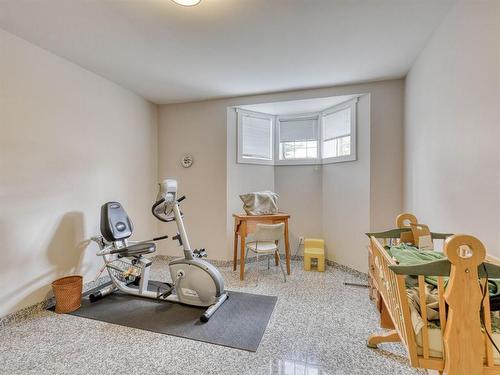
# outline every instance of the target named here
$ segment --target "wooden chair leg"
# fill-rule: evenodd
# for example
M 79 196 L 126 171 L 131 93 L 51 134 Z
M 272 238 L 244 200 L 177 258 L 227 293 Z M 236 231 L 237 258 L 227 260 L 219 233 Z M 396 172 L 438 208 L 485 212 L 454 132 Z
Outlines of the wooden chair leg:
M 367 346 L 371 348 L 376 349 L 378 344 L 382 343 L 393 342 L 399 342 L 401 341 L 399 335 L 396 330 L 392 330 L 390 331 L 385 333 L 379 334 L 375 334 L 371 335 L 368 339 Z
M 236 271 L 237 267 L 237 260 L 238 242 L 238 235 L 235 231 L 234 235 L 234 239 L 233 252 L 234 252 L 233 257 L 233 271 Z
M 246 247 L 246 239 L 244 235 L 242 235 L 240 241 L 240 280 L 242 281 L 244 280 L 245 262 L 245 254 L 244 254 Z

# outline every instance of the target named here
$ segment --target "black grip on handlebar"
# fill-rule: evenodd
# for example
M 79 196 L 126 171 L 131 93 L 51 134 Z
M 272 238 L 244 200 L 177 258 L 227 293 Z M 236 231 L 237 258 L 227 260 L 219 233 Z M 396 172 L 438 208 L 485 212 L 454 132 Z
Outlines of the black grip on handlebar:
M 172 220 L 169 220 L 165 219 L 160 216 L 156 214 L 155 209 L 160 205 L 165 202 L 165 198 L 161 198 L 160 200 L 155 203 L 152 207 L 151 211 L 153 215 L 154 216 L 159 220 L 165 222 L 169 222 Z
M 109 254 L 114 254 L 123 252 L 128 251 L 128 248 L 127 247 L 123 247 L 125 248 L 113 249 L 110 251 L 109 250 Z
M 177 200 L 178 204 L 179 203 L 187 198 L 186 197 L 184 194 L 183 196 L 182 196 L 178 199 Z
M 152 207 L 152 212 L 154 216 L 155 212 L 154 211 L 156 207 L 165 202 L 165 198 L 161 198 L 159 201 L 155 202 L 155 203 Z
M 159 237 L 153 238 L 153 241 L 158 241 L 163 240 L 168 238 L 168 235 L 163 235 L 165 236 L 161 236 Z

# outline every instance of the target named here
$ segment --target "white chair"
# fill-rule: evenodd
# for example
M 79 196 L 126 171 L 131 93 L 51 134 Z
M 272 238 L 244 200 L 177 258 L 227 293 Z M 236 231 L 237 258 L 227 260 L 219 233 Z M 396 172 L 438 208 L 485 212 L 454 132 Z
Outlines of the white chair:
M 257 224 L 256 229 L 252 236 L 251 241 L 248 242 L 246 246 L 246 251 L 245 258 L 248 254 L 248 250 L 256 253 L 257 261 L 257 279 L 256 283 L 258 284 L 259 276 L 259 255 L 270 255 L 274 254 L 282 271 L 285 283 L 286 281 L 286 274 L 280 259 L 279 250 L 279 242 L 284 234 L 284 222 L 279 224 Z M 270 267 L 270 257 L 268 257 L 268 270 Z

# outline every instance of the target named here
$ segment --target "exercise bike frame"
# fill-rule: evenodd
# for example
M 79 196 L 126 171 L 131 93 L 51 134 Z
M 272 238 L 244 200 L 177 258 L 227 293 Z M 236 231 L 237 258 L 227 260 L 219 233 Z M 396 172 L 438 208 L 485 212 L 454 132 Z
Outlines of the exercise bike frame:
M 217 290 L 214 300 L 210 304 L 187 302 L 181 301 L 175 291 L 176 284 L 183 275 L 178 273 L 176 278 L 171 274 L 173 284 L 165 283 L 155 292 L 148 289 L 149 283 L 151 260 L 143 255 L 120 257 L 120 252 L 125 252 L 128 246 L 157 241 L 165 239 L 169 236 L 163 236 L 147 241 L 132 241 L 125 239 L 117 241 L 109 242 L 102 236 L 95 236 L 90 239 L 98 244 L 100 250 L 95 254 L 103 258 L 104 264 L 102 271 L 105 268 L 108 272 L 112 284 L 98 291 L 97 296 L 93 299 L 98 299 L 110 294 L 118 290 L 124 293 L 141 297 L 190 305 L 208 307 L 199 319 L 205 323 L 225 301 L 228 297 L 227 293 L 223 290 Z M 217 277 L 218 270 L 211 264 L 205 261 L 198 259 L 193 253 L 186 233 L 179 206 L 179 202 L 185 199 L 185 195 L 173 202 L 172 212 L 174 217 L 170 221 L 176 221 L 178 230 L 177 237 L 184 250 L 184 258 L 180 258 L 172 261 L 169 265 L 170 268 L 178 264 L 192 266 L 201 268 L 213 278 Z M 128 283 L 117 278 L 113 272 L 114 268 L 113 263 L 118 260 L 124 261 L 124 258 L 128 260 L 131 266 L 136 267 L 140 270 L 139 275 L 140 275 L 138 288 L 130 287 Z M 158 204 L 162 203 L 166 200 L 164 198 L 153 205 L 153 213 L 158 219 L 158 215 L 154 214 L 154 209 Z M 163 291 L 159 291 L 163 286 Z

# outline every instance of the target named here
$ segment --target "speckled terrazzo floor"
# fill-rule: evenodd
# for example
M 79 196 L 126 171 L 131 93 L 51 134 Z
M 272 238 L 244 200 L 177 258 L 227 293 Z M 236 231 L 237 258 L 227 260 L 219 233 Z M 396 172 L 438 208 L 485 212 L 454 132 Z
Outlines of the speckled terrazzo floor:
M 267 271 L 263 261 L 259 285 L 255 286 L 255 264 L 248 265 L 246 281 L 240 283 L 237 273 L 227 267 L 221 268 L 228 289 L 253 293 L 278 296 L 278 301 L 258 351 L 254 353 L 110 324 L 69 315 L 57 315 L 45 310 L 26 320 L 10 324 L 1 329 L 0 352 L 0 374 L 244 374 L 248 375 L 269 374 L 297 375 L 356 374 L 426 374 L 409 366 L 403 348 L 398 344 L 384 344 L 377 350 L 366 348 L 367 336 L 378 329 L 376 310 L 367 297 L 366 288 L 344 286 L 343 281 L 364 282 L 356 277 L 337 268 L 330 267 L 323 273 L 302 271 L 300 262 L 293 262 L 291 275 L 284 284 L 278 267 Z M 152 273 L 154 279 L 168 280 L 165 260 L 155 260 Z

